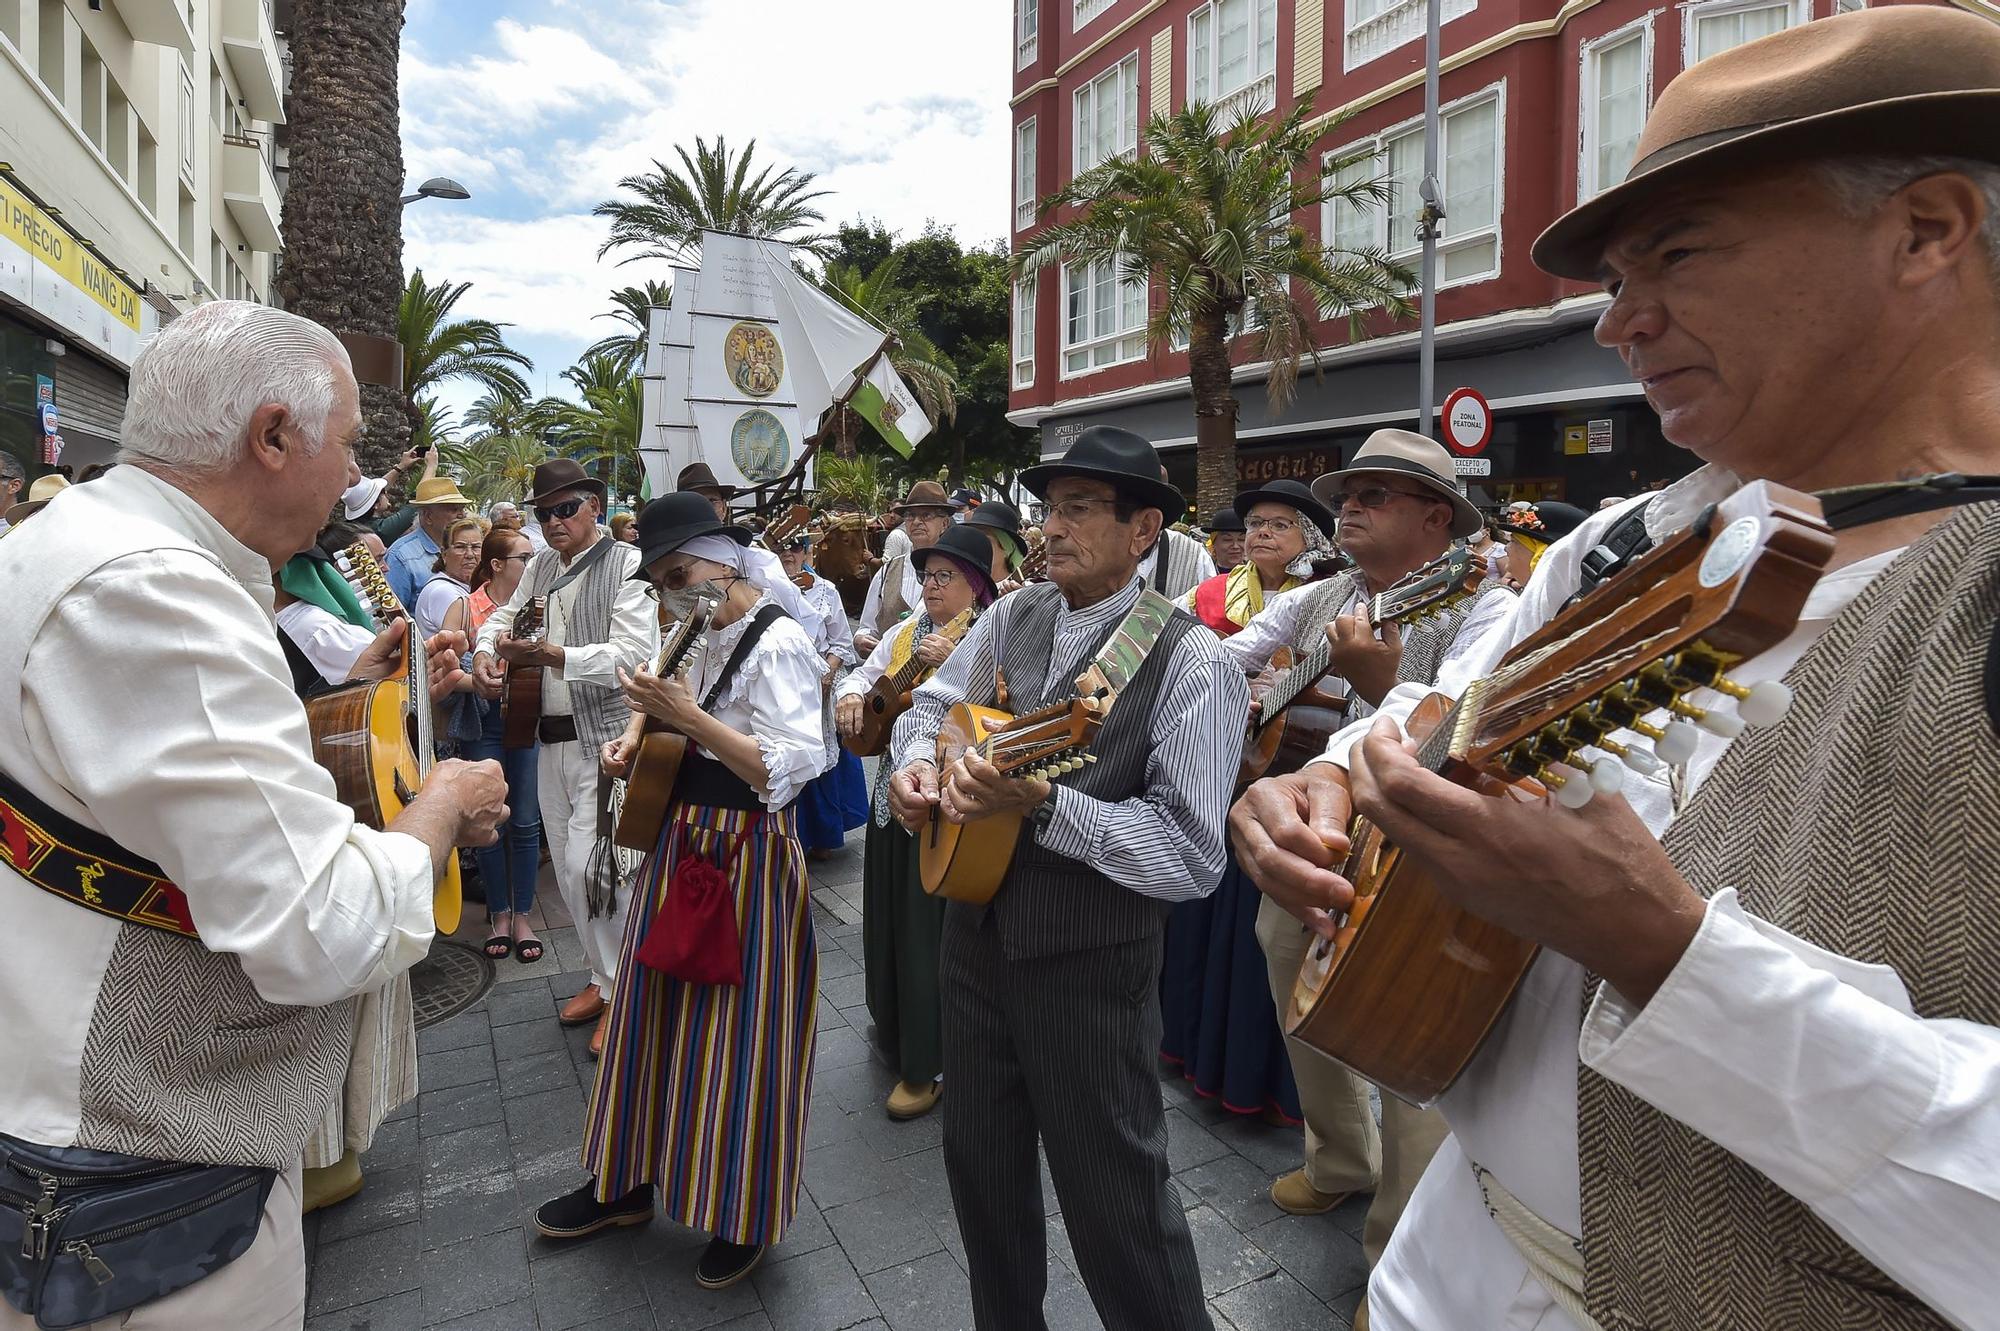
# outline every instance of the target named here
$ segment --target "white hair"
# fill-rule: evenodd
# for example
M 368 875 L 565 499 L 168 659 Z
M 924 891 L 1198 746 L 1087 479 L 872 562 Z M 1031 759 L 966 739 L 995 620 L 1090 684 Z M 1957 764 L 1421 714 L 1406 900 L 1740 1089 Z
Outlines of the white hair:
M 1967 158 L 1940 155 L 1907 157 L 1857 154 L 1833 157 L 1813 164 L 1820 183 L 1830 192 L 1844 217 L 1865 219 L 1901 189 L 1919 179 L 1943 173 L 1958 173 L 1969 177 L 1986 197 L 1987 213 L 1979 238 L 1993 288 L 2000 295 L 2000 165 Z
M 323 446 L 341 375 L 352 373 L 348 353 L 332 333 L 307 319 L 254 302 L 214 300 L 167 324 L 139 354 L 131 373 L 119 461 L 149 461 L 173 470 L 198 474 L 223 470 L 236 459 L 252 416 L 261 407 L 280 404 L 294 416 L 313 454 Z

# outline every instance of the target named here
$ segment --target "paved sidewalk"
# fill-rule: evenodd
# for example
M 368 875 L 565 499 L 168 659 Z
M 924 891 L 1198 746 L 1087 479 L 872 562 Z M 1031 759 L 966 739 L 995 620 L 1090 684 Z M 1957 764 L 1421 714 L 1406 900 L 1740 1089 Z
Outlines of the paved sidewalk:
M 691 1268 L 706 1238 L 664 1220 L 563 1245 L 534 1236 L 528 1222 L 536 1205 L 583 1182 L 576 1151 L 593 1066 L 585 1050 L 589 1029 L 563 1030 L 554 1009 L 584 982 L 576 940 L 545 873 L 547 956 L 533 967 L 502 960 L 494 988 L 472 1009 L 420 1034 L 421 1097 L 385 1124 L 365 1162 L 367 1184 L 358 1198 L 307 1219 L 309 1331 L 569 1331 L 691 1331 L 710 1327 L 738 1331 L 950 1331 L 971 1326 L 967 1278 L 944 1173 L 938 1115 L 898 1125 L 880 1107 L 894 1078 L 871 1051 L 860 961 L 861 834 L 836 859 L 813 867 L 815 919 L 822 962 L 818 1052 L 804 1191 L 796 1224 L 749 1282 L 716 1294 L 695 1286 Z M 1232 1116 L 1170 1075 L 1164 1081 L 1173 1174 L 1189 1218 L 1218 1331 L 1296 1331 L 1348 1327 L 1366 1274 L 1358 1240 L 1365 1197 L 1318 1218 L 1287 1217 L 1268 1200 L 1268 1181 L 1299 1162 L 1300 1134 Z M 1048 1322 L 1053 1331 L 1099 1327 L 1045 1179 L 1050 1216 Z M 478 942 L 484 920 L 475 906 L 459 936 Z

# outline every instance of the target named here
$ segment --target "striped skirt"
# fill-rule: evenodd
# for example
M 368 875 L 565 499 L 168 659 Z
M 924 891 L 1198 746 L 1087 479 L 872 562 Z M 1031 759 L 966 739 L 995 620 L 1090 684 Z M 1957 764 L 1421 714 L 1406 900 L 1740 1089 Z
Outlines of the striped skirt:
M 604 1048 L 591 1099 L 581 1163 L 596 1176 L 599 1199 L 608 1201 L 646 1183 L 659 1184 L 665 1214 L 691 1228 L 741 1244 L 776 1244 L 795 1213 L 802 1168 L 813 1074 L 818 968 L 806 868 L 792 810 L 769 814 L 726 870 L 735 892 L 745 980 L 741 987 L 693 985 L 647 969 L 633 958 L 664 901 L 679 853 L 675 828 L 685 826 L 694 852 L 714 862 L 728 853 L 755 812 L 676 804 L 659 845 L 646 859 L 635 882 Z

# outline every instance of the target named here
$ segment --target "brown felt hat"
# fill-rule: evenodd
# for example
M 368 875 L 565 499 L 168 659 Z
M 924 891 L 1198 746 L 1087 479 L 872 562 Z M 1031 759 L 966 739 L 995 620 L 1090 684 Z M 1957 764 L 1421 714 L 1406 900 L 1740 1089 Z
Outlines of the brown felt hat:
M 943 487 L 938 481 L 918 481 L 912 485 L 903 501 L 893 506 L 894 511 L 901 512 L 922 508 L 941 509 L 950 511 L 955 508 Z
M 1667 189 L 1712 175 L 1852 154 L 1955 156 L 2000 164 L 2000 24 L 1956 9 L 1923 3 L 1869 9 L 1800 25 L 1712 56 L 1682 72 L 1663 89 L 1646 122 L 1626 180 L 1556 220 L 1534 243 L 1531 257 L 1547 273 L 1585 280 L 1597 279 L 1607 235 L 1626 212 Z

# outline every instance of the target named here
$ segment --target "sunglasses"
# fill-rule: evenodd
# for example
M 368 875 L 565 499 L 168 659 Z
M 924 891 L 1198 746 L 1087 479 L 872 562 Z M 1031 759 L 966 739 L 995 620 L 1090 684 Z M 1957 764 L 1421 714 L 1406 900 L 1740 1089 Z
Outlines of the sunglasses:
M 1392 489 L 1384 486 L 1369 486 L 1346 491 L 1335 497 L 1335 509 L 1343 508 L 1350 500 L 1367 509 L 1381 508 L 1397 497 L 1409 498 L 1437 502 L 1443 502 L 1430 495 Z
M 586 501 L 582 498 L 573 498 L 548 507 L 534 507 L 533 512 L 538 522 L 546 523 L 552 520 L 566 520 L 574 516 Z

